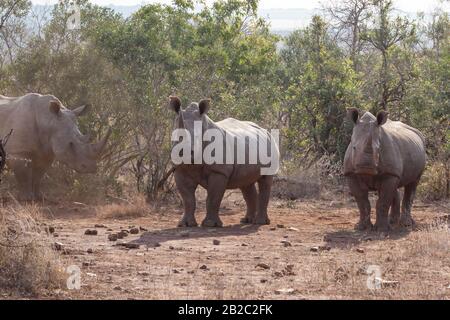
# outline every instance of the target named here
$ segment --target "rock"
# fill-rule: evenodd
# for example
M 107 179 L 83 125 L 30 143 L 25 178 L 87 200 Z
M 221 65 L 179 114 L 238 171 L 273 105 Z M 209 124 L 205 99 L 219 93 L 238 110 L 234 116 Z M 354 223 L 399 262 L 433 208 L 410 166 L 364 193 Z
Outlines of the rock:
M 64 245 L 60 242 L 55 242 L 53 245 L 53 246 L 56 251 L 60 251 L 64 249 Z
M 87 235 L 97 235 L 98 233 L 98 231 L 94 229 L 87 229 L 84 234 Z
M 172 250 L 176 249 L 172 246 L 169 246 L 170 251 L 171 250 Z
M 272 227 L 271 226 L 270 231 L 275 231 L 276 229 L 276 227 Z
M 310 250 L 312 252 L 318 252 L 319 251 L 319 247 L 315 246 L 316 247 L 311 247 Z
M 282 240 L 281 242 L 284 246 L 285 247 L 291 247 L 292 245 L 289 241 L 285 240 Z
M 94 227 L 97 228 L 107 228 L 105 225 L 101 224 L 95 224 Z
M 139 229 L 137 228 L 133 228 L 128 231 L 132 234 L 138 234 L 139 233 Z
M 271 268 L 270 267 L 268 264 L 262 263 L 258 263 L 256 266 L 256 267 L 267 270 Z
M 91 273 L 87 272 L 86 275 L 90 277 L 96 277 L 98 276 L 94 273 Z
M 117 287 L 112 288 L 117 291 L 121 291 L 123 289 L 119 286 L 115 286 Z
M 54 238 L 55 237 L 59 237 L 59 234 L 57 233 L 53 233 Z
M 267 279 L 260 279 L 260 283 L 267 283 Z
M 243 243 L 240 245 L 245 247 L 249 245 L 248 244 L 244 243 Z
M 145 228 L 140 226 L 139 229 L 139 230 L 145 232 L 149 230 Z
M 55 228 L 51 226 L 49 228 L 48 226 L 48 231 L 51 235 L 52 234 L 55 232 Z
M 145 271 L 138 271 L 138 273 L 137 274 L 141 276 L 149 276 L 150 275 L 149 272 Z
M 106 230 L 110 232 L 114 230 L 110 228 L 109 228 Z
M 181 272 L 179 270 L 175 269 L 173 269 L 172 272 L 176 274 L 179 274 Z
M 204 270 L 209 270 L 207 266 L 206 265 L 202 265 L 202 267 L 201 265 L 199 269 Z
M 136 243 L 125 243 L 122 245 L 126 248 L 131 249 L 139 249 L 140 247 L 140 245 Z
M 277 228 L 284 228 L 286 227 L 282 224 L 277 224 Z
M 119 239 L 123 239 L 123 238 L 128 236 L 128 232 L 124 231 L 126 230 L 121 230 L 117 235 Z
M 82 266 L 85 267 L 87 267 L 91 265 L 91 263 L 86 261 L 84 262 L 82 262 Z
M 366 251 L 362 248 L 358 248 L 355 250 L 359 253 L 363 253 Z
M 319 250 L 322 251 L 330 251 L 331 249 L 331 247 L 327 245 L 323 245 L 325 246 L 319 246 Z
M 287 230 L 290 231 L 298 231 L 300 230 L 294 227 L 288 227 Z
M 220 245 L 220 241 L 216 239 L 213 240 L 213 245 Z
M 93 249 L 92 248 L 88 248 L 87 251 L 88 254 L 92 254 L 93 253 Z
M 284 289 L 279 289 L 275 290 L 275 293 L 278 294 L 292 294 L 296 293 L 297 290 L 296 290 L 292 288 L 282 288 Z
M 108 240 L 111 241 L 117 241 L 118 239 L 118 235 L 116 234 L 112 234 L 108 235 Z

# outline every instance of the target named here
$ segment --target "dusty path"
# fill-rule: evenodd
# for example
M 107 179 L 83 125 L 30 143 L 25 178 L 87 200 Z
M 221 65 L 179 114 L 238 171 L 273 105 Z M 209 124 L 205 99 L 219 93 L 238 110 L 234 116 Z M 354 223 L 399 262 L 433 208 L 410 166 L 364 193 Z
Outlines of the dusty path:
M 427 298 L 450 299 L 450 234 L 445 225 L 428 230 L 435 219 L 449 214 L 447 206 L 416 205 L 413 212 L 420 231 L 394 233 L 387 237 L 376 234 L 355 232 L 353 226 L 357 220 L 357 211 L 353 203 L 332 201 L 272 202 L 270 209 L 271 225 L 258 227 L 238 224 L 243 211 L 242 203 L 229 202 L 224 205 L 221 214 L 225 227 L 221 229 L 187 228 L 175 228 L 180 213 L 179 209 L 164 208 L 143 218 L 133 219 L 101 219 L 96 216 L 94 208 L 68 210 L 64 207 L 52 210 L 52 219 L 45 219 L 48 224 L 55 227 L 55 240 L 63 244 L 65 253 L 61 256 L 65 265 L 78 265 L 81 269 L 81 290 L 61 290 L 43 298 L 102 299 L 255 299 L 400 298 Z M 383 283 L 381 290 L 368 290 L 367 285 L 367 267 L 377 265 L 384 280 L 397 281 Z M 141 228 L 139 233 L 114 242 L 108 240 L 108 234 L 133 227 Z M 116 243 L 136 243 L 140 248 L 130 249 Z M 97 229 L 98 235 L 84 235 L 86 229 Z M 201 204 L 196 220 L 201 221 L 204 215 Z

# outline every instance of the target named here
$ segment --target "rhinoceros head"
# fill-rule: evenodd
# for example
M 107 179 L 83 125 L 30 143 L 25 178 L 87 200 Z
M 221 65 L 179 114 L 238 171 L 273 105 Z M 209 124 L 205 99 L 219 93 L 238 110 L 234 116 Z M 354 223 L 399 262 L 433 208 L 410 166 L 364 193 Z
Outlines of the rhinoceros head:
M 348 117 L 354 122 L 354 126 L 350 144 L 351 152 L 351 158 L 352 166 L 355 174 L 376 175 L 378 172 L 378 164 L 379 166 L 381 139 L 380 128 L 385 124 L 388 118 L 388 112 L 383 110 L 379 112 L 376 117 L 369 112 L 364 113 L 364 115 L 360 116 L 360 111 L 355 108 L 351 108 L 347 110 Z
M 210 106 L 210 99 L 204 99 L 197 103 L 191 103 L 188 107 L 183 110 L 181 107 L 181 102 L 178 97 L 170 96 L 169 99 L 169 106 L 176 114 L 174 125 L 175 129 L 183 129 L 187 130 L 190 134 L 191 140 L 191 146 L 192 154 L 193 156 L 194 144 L 195 138 L 200 138 L 195 132 L 194 128 L 196 124 L 204 123 L 205 118 Z M 203 135 L 203 132 L 207 129 L 205 125 L 202 124 L 201 130 L 200 134 Z
M 81 133 L 77 124 L 77 117 L 86 113 L 89 109 L 89 105 L 85 105 L 72 110 L 65 108 L 59 100 L 51 100 L 49 104 L 50 113 L 52 118 L 50 122 L 50 133 L 49 138 L 50 142 L 50 146 L 55 156 L 56 160 L 63 162 L 71 168 L 81 173 L 94 173 L 97 169 L 97 161 L 100 157 L 110 135 L 110 130 L 103 139 L 96 143 L 90 143 L 90 137 Z

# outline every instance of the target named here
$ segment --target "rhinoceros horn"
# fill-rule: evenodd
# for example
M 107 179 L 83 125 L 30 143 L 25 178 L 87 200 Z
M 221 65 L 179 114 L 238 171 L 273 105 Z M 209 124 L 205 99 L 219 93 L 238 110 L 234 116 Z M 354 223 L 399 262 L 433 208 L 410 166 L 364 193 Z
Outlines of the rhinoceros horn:
M 111 128 L 109 128 L 106 135 L 98 142 L 92 145 L 94 154 L 97 156 L 95 157 L 99 157 L 101 156 L 104 149 L 110 136 L 112 132 Z

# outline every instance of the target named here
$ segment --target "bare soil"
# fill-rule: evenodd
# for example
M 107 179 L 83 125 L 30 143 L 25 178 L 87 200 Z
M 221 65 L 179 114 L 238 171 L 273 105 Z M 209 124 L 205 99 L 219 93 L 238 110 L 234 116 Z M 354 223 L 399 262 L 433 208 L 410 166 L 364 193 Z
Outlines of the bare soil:
M 81 288 L 70 290 L 65 288 L 44 292 L 37 298 L 48 299 L 393 299 L 450 299 L 450 258 L 449 205 L 416 203 L 412 213 L 418 225 L 414 230 L 398 230 L 387 235 L 368 232 L 358 232 L 352 229 L 358 218 L 357 205 L 348 198 L 340 200 L 272 201 L 269 210 L 272 225 L 264 226 L 241 225 L 239 221 L 246 210 L 240 197 L 228 197 L 222 205 L 221 216 L 225 226 L 219 229 L 201 228 L 175 228 L 182 210 L 177 206 L 162 207 L 157 210 L 151 210 L 143 217 L 106 218 L 100 214 L 98 208 L 77 203 L 42 207 L 42 222 L 55 228 L 52 238 L 63 245 L 60 257 L 65 268 L 73 264 L 81 268 Z M 117 241 L 108 241 L 108 234 L 140 227 L 139 234 L 131 234 Z M 366 271 L 375 265 L 380 271 L 381 282 L 374 283 Z M 204 202 L 199 202 L 196 220 L 201 221 L 204 216 Z M 3 298 L 21 298 L 15 293 L 0 293 Z M 98 235 L 84 235 L 87 229 L 97 229 Z M 121 244 L 134 242 L 139 248 L 130 249 Z

